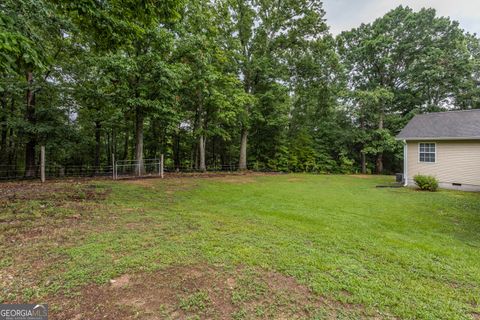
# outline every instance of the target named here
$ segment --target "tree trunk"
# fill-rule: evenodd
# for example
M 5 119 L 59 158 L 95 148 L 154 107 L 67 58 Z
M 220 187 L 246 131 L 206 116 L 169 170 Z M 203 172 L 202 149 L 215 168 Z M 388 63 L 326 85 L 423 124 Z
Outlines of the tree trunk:
M 129 120 L 127 115 L 129 114 L 127 113 L 125 113 L 125 129 L 124 144 L 122 158 L 124 160 L 128 160 L 129 158 L 129 145 L 130 135 L 129 137 L 130 131 Z
M 15 163 L 16 166 L 16 161 L 14 161 L 16 156 L 17 151 L 16 150 L 16 146 L 14 136 L 14 129 L 12 126 L 8 131 L 7 137 L 8 137 L 7 149 L 9 150 L 8 155 L 8 160 L 7 164 L 9 169 L 8 170 L 10 171 L 14 163 Z M 15 97 L 13 94 L 11 98 L 10 109 L 10 114 L 14 116 L 15 110 Z M 16 172 L 16 168 L 15 166 L 15 170 Z M 7 173 L 10 174 L 10 172 Z
M 35 139 L 32 138 L 27 142 L 25 150 L 25 177 L 34 177 L 36 176 L 35 157 L 35 151 L 36 143 Z
M 216 138 L 214 137 L 212 137 L 211 145 L 212 151 L 212 162 L 214 169 L 215 172 L 217 169 L 216 167 L 217 163 L 215 151 L 215 144 Z
M 100 163 L 101 141 L 101 124 L 99 121 L 95 121 L 95 146 L 94 163 L 94 167 L 95 167 L 94 172 L 96 175 L 99 171 Z
M 199 155 L 199 145 L 197 144 L 195 144 L 194 153 L 194 168 L 197 172 L 198 171 L 200 166 Z
M 224 168 L 228 165 L 228 162 L 226 152 L 225 143 L 223 140 L 223 138 L 220 138 L 220 167 L 223 172 Z
M 112 155 L 115 154 L 116 154 L 116 133 L 115 128 L 112 128 L 108 135 L 107 142 L 108 140 L 108 148 L 106 149 L 107 155 L 107 164 L 109 164 L 109 166 L 112 162 Z
M 361 155 L 361 170 L 362 174 L 366 174 L 367 173 L 366 162 L 366 156 L 364 152 L 362 150 Z
M 203 172 L 207 171 L 206 170 L 205 153 L 205 147 L 206 141 L 204 136 L 202 135 L 200 135 L 199 140 L 199 170 Z
M 178 132 L 175 136 L 174 151 L 174 165 L 176 170 L 179 170 L 180 168 L 180 135 Z
M 127 127 L 127 131 L 125 133 L 124 146 L 122 159 L 124 160 L 128 160 L 129 152 L 129 141 L 130 137 L 129 136 L 129 131 Z
M 195 152 L 197 149 L 196 147 L 195 149 L 191 149 L 190 160 L 191 165 L 190 166 L 193 171 L 195 168 L 195 160 L 196 162 L 195 156 Z
M 25 177 L 33 177 L 36 175 L 35 160 L 35 156 L 36 138 L 34 132 L 28 132 L 28 140 L 25 149 Z M 33 81 L 33 73 L 28 71 L 26 77 L 28 85 L 26 95 L 26 104 L 27 102 L 26 111 L 26 119 L 29 125 L 31 126 L 35 125 L 35 95 L 32 87 Z
M 383 152 L 379 152 L 381 153 L 378 153 L 376 161 L 376 173 L 378 174 L 382 174 L 383 172 Z M 379 120 L 378 129 L 383 129 L 384 125 L 384 116 L 383 111 L 380 115 Z
M 139 106 L 136 111 L 136 121 L 135 142 L 136 140 L 135 149 L 135 159 L 137 162 L 135 171 L 137 175 L 142 175 L 145 171 L 143 153 L 143 140 L 144 120 L 144 116 L 143 111 Z
M 115 154 L 117 153 L 117 131 L 114 127 L 112 130 L 112 152 L 110 153 Z
M 377 155 L 376 166 L 377 175 L 378 174 L 382 174 L 383 172 L 383 153 L 381 153 Z
M 361 170 L 362 174 L 366 174 L 367 173 L 366 162 L 366 156 L 363 150 L 361 152 Z M 365 120 L 363 116 L 362 116 L 360 120 L 360 126 L 362 131 L 365 131 Z M 364 143 L 362 143 L 362 149 L 365 148 Z
M 240 153 L 239 166 L 239 170 L 247 170 L 247 146 L 248 130 L 244 128 L 242 131 L 241 138 Z

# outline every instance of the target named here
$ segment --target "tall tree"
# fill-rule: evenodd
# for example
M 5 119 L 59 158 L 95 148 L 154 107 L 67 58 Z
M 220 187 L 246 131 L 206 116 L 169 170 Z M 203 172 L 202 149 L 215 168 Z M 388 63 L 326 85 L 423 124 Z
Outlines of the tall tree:
M 174 75 L 168 68 L 165 60 L 171 52 L 171 48 L 165 47 L 172 44 L 171 38 L 168 34 L 168 24 L 179 18 L 180 0 L 162 0 L 147 1 L 109 0 L 111 1 L 99 2 L 57 1 L 62 9 L 69 13 L 82 30 L 90 35 L 90 39 L 94 49 L 101 53 L 110 55 L 112 64 L 116 64 L 116 70 L 123 68 L 123 74 L 128 80 L 126 100 L 133 110 L 135 118 L 135 158 L 138 164 L 137 173 L 143 172 L 144 146 L 144 127 L 145 117 L 152 108 L 160 109 L 164 107 L 165 90 L 158 86 L 158 92 L 151 86 L 156 80 L 158 85 L 162 84 L 162 80 Z
M 179 29 L 179 40 L 177 44 L 178 59 L 188 68 L 181 91 L 182 104 L 189 117 L 190 122 L 196 142 L 195 147 L 196 160 L 195 165 L 200 171 L 206 171 L 206 142 L 208 138 L 212 139 L 217 136 L 223 139 L 230 139 L 230 134 L 221 128 L 225 125 L 232 123 L 238 111 L 249 98 L 241 90 L 241 84 L 233 72 L 232 62 L 229 56 L 228 48 L 222 48 L 219 38 L 218 22 L 221 17 L 211 1 L 191 1 L 186 7 L 183 16 L 183 20 Z
M 257 101 L 246 107 L 240 119 L 241 132 L 239 163 L 239 167 L 242 171 L 247 168 L 247 148 L 249 133 L 253 130 L 252 125 L 254 118 L 258 115 L 259 97 L 269 91 L 273 93 L 282 93 L 270 88 L 276 88 L 271 84 L 288 81 L 289 77 L 287 62 L 287 55 L 306 42 L 321 38 L 326 32 L 327 28 L 323 19 L 322 3 L 318 0 L 290 0 L 284 1 L 264 0 L 258 1 L 218 0 L 216 4 L 222 8 L 225 19 L 221 26 L 225 37 L 225 43 L 235 55 L 238 74 L 243 83 L 245 92 L 255 97 Z
M 0 14 L 0 23 L 3 27 L 1 33 L 6 41 L 0 46 L 0 63 L 19 86 L 23 87 L 25 94 L 24 123 L 22 130 L 26 138 L 25 149 L 25 176 L 31 177 L 36 174 L 36 156 L 35 152 L 38 139 L 38 125 L 36 111 L 36 105 L 39 90 L 48 86 L 50 78 L 55 62 L 63 52 L 65 39 L 63 32 L 67 24 L 63 18 L 49 2 L 45 1 L 20 0 L 18 1 L 6 1 L 2 3 Z M 25 80 L 21 82 L 18 77 Z

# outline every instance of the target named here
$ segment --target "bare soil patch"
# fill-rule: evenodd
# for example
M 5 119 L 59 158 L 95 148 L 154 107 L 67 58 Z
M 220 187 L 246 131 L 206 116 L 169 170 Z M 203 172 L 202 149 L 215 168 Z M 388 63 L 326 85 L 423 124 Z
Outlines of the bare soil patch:
M 90 285 L 83 288 L 78 295 L 71 297 L 58 295 L 47 299 L 53 310 L 50 315 L 52 319 L 173 319 L 305 319 L 319 314 L 325 316 L 325 319 L 335 319 L 338 309 L 345 314 L 346 305 L 324 299 L 316 295 L 308 288 L 298 283 L 295 279 L 276 273 L 241 267 L 232 270 L 204 264 L 189 266 L 175 266 L 156 272 L 121 276 L 104 285 Z M 364 315 L 361 306 L 349 305 L 351 313 L 359 316 Z
M 81 231 L 92 227 L 90 221 L 96 218 L 97 213 L 102 210 L 103 214 L 109 214 L 108 210 L 100 202 L 107 197 L 110 191 L 108 188 L 100 187 L 90 181 L 68 181 L 62 180 L 43 184 L 35 182 L 13 182 L 0 184 L 0 289 L 0 299 L 19 298 L 26 288 L 36 288 L 42 280 L 41 274 L 47 270 L 53 268 L 59 256 L 48 251 L 65 244 L 77 240 Z
M 103 200 L 109 194 L 110 190 L 103 188 L 91 183 L 75 181 L 70 181 L 52 182 L 43 184 L 35 182 L 20 182 L 0 184 L 0 206 L 17 202 L 29 200 L 55 202 L 55 204 L 60 204 L 68 201 L 75 202 L 82 202 L 86 200 Z
M 109 188 L 101 187 L 89 181 L 75 181 L 62 181 L 50 182 L 43 184 L 35 182 L 22 182 L 6 183 L 0 184 L 0 227 L 1 235 L 6 236 L 16 233 L 22 230 L 29 230 L 28 235 L 26 232 L 24 237 L 32 237 L 50 230 L 52 225 L 55 226 L 57 220 L 61 220 L 63 225 L 75 224 L 83 215 L 87 215 L 93 211 L 94 207 L 107 197 L 110 192 Z

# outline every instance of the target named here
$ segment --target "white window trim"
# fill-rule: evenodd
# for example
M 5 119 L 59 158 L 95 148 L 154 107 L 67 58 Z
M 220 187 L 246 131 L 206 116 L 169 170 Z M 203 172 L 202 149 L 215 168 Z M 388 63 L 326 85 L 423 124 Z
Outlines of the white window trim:
M 418 160 L 417 158 L 418 163 L 425 164 L 433 164 L 437 163 L 437 143 L 435 142 L 430 142 L 424 141 L 426 142 L 419 142 L 418 145 Z M 434 154 L 435 156 L 435 160 L 434 162 L 420 161 L 420 145 L 422 144 L 433 144 L 435 146 L 435 150 Z

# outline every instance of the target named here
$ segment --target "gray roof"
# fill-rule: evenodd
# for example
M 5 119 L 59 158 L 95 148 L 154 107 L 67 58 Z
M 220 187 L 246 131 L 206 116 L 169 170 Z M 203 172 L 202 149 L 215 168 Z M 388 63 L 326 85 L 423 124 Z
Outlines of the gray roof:
M 447 140 L 462 139 L 480 139 L 480 109 L 473 110 L 455 111 L 433 113 L 416 115 L 396 137 L 398 140 L 433 139 L 443 139 Z

